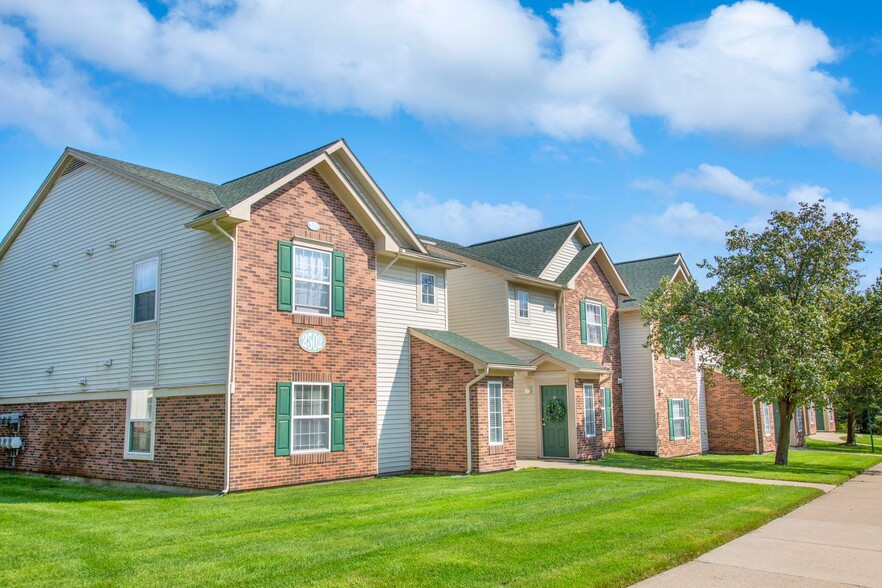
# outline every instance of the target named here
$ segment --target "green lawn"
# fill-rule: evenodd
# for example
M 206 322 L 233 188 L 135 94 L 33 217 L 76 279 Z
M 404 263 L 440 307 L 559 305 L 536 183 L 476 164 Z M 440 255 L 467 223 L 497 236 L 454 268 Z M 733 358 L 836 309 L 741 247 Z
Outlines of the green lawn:
M 852 453 L 863 453 L 867 454 L 871 453 L 871 445 L 858 445 L 852 446 L 830 441 L 826 441 L 808 438 L 806 441 L 806 447 L 809 449 L 827 451 L 832 451 Z M 882 444 L 875 448 L 875 453 L 882 455 Z
M 601 460 L 586 463 L 608 466 L 641 469 L 654 469 L 770 479 L 835 484 L 840 484 L 868 468 L 882 461 L 882 456 L 860 455 L 849 453 L 838 454 L 796 450 L 790 450 L 788 465 L 783 467 L 774 465 L 774 455 L 722 455 L 712 454 L 675 458 L 661 458 L 618 452 L 609 454 Z
M 855 433 L 855 443 L 860 444 L 866 445 L 869 447 L 871 444 L 870 435 L 867 433 Z M 874 441 L 876 446 L 879 447 L 882 440 L 878 433 L 874 433 Z M 840 439 L 844 442 L 846 439 L 846 435 L 842 435 Z
M 786 512 L 820 494 L 812 489 L 642 477 L 587 471 L 534 469 L 464 478 L 409 476 L 249 492 L 222 497 L 187 497 L 79 485 L 41 478 L 0 474 L 0 540 L 3 546 L 0 586 L 201 586 L 212 585 L 275 586 L 441 586 L 556 585 L 623 586 L 691 559 Z

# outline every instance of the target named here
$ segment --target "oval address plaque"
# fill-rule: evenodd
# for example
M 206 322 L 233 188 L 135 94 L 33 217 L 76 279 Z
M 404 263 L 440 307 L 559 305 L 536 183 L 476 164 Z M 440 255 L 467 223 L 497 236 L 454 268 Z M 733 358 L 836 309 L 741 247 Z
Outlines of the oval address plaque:
M 324 334 L 317 330 L 313 329 L 309 329 L 302 332 L 299 337 L 299 346 L 305 351 L 312 353 L 316 353 L 321 351 L 325 348 L 326 340 Z

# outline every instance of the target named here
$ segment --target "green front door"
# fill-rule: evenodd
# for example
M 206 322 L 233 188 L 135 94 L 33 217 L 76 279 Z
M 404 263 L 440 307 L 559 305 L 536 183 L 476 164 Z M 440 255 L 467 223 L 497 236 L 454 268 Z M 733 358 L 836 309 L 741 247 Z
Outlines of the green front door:
M 567 406 L 567 386 L 541 386 L 543 456 L 548 457 L 569 457 Z
M 819 407 L 816 411 L 816 415 L 817 431 L 826 431 L 826 421 L 824 411 L 825 410 Z

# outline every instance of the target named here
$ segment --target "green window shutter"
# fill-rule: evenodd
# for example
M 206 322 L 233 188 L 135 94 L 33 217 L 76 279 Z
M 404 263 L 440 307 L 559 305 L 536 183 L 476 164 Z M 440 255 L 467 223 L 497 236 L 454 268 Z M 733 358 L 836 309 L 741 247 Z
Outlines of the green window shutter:
M 601 305 L 601 313 L 602 335 L 602 342 L 604 347 L 608 347 L 608 324 L 607 305 Z
M 289 382 L 280 382 L 276 384 L 276 413 L 275 456 L 286 456 L 291 454 L 291 400 L 292 384 Z
M 605 424 L 604 422 L 604 428 L 608 431 L 612 431 L 612 388 L 603 388 L 603 395 L 604 405 L 603 407 Z
M 580 300 L 580 317 L 581 339 L 581 343 L 587 344 L 587 320 L 586 315 L 587 311 L 586 307 L 586 303 L 584 300 Z
M 686 437 L 687 439 L 691 438 L 690 415 L 690 409 L 688 400 L 684 400 L 685 420 Z
M 292 265 L 293 257 L 293 246 L 292 242 L 278 241 L 277 269 L 278 290 L 277 297 L 277 306 L 278 310 L 292 311 L 293 277 Z
M 668 399 L 667 402 L 668 411 L 669 429 L 669 436 L 672 441 L 675 437 L 674 427 L 673 408 L 673 403 L 671 399 Z
M 340 251 L 333 251 L 333 257 L 332 272 L 333 276 L 332 283 L 332 316 L 336 316 L 341 317 L 345 316 L 345 254 Z
M 340 451 L 344 450 L 345 442 L 345 383 L 332 383 L 332 396 L 331 401 L 332 405 L 331 418 L 331 451 Z

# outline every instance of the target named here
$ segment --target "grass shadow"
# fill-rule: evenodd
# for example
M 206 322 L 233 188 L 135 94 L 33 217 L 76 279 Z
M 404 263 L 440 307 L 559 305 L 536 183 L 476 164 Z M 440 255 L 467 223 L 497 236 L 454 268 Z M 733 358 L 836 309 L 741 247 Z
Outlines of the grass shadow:
M 36 475 L 16 474 L 0 470 L 0 504 L 54 503 L 71 502 L 115 501 L 173 498 L 177 498 L 188 495 L 167 491 L 169 492 L 133 487 L 121 487 L 104 483 L 82 482 Z

